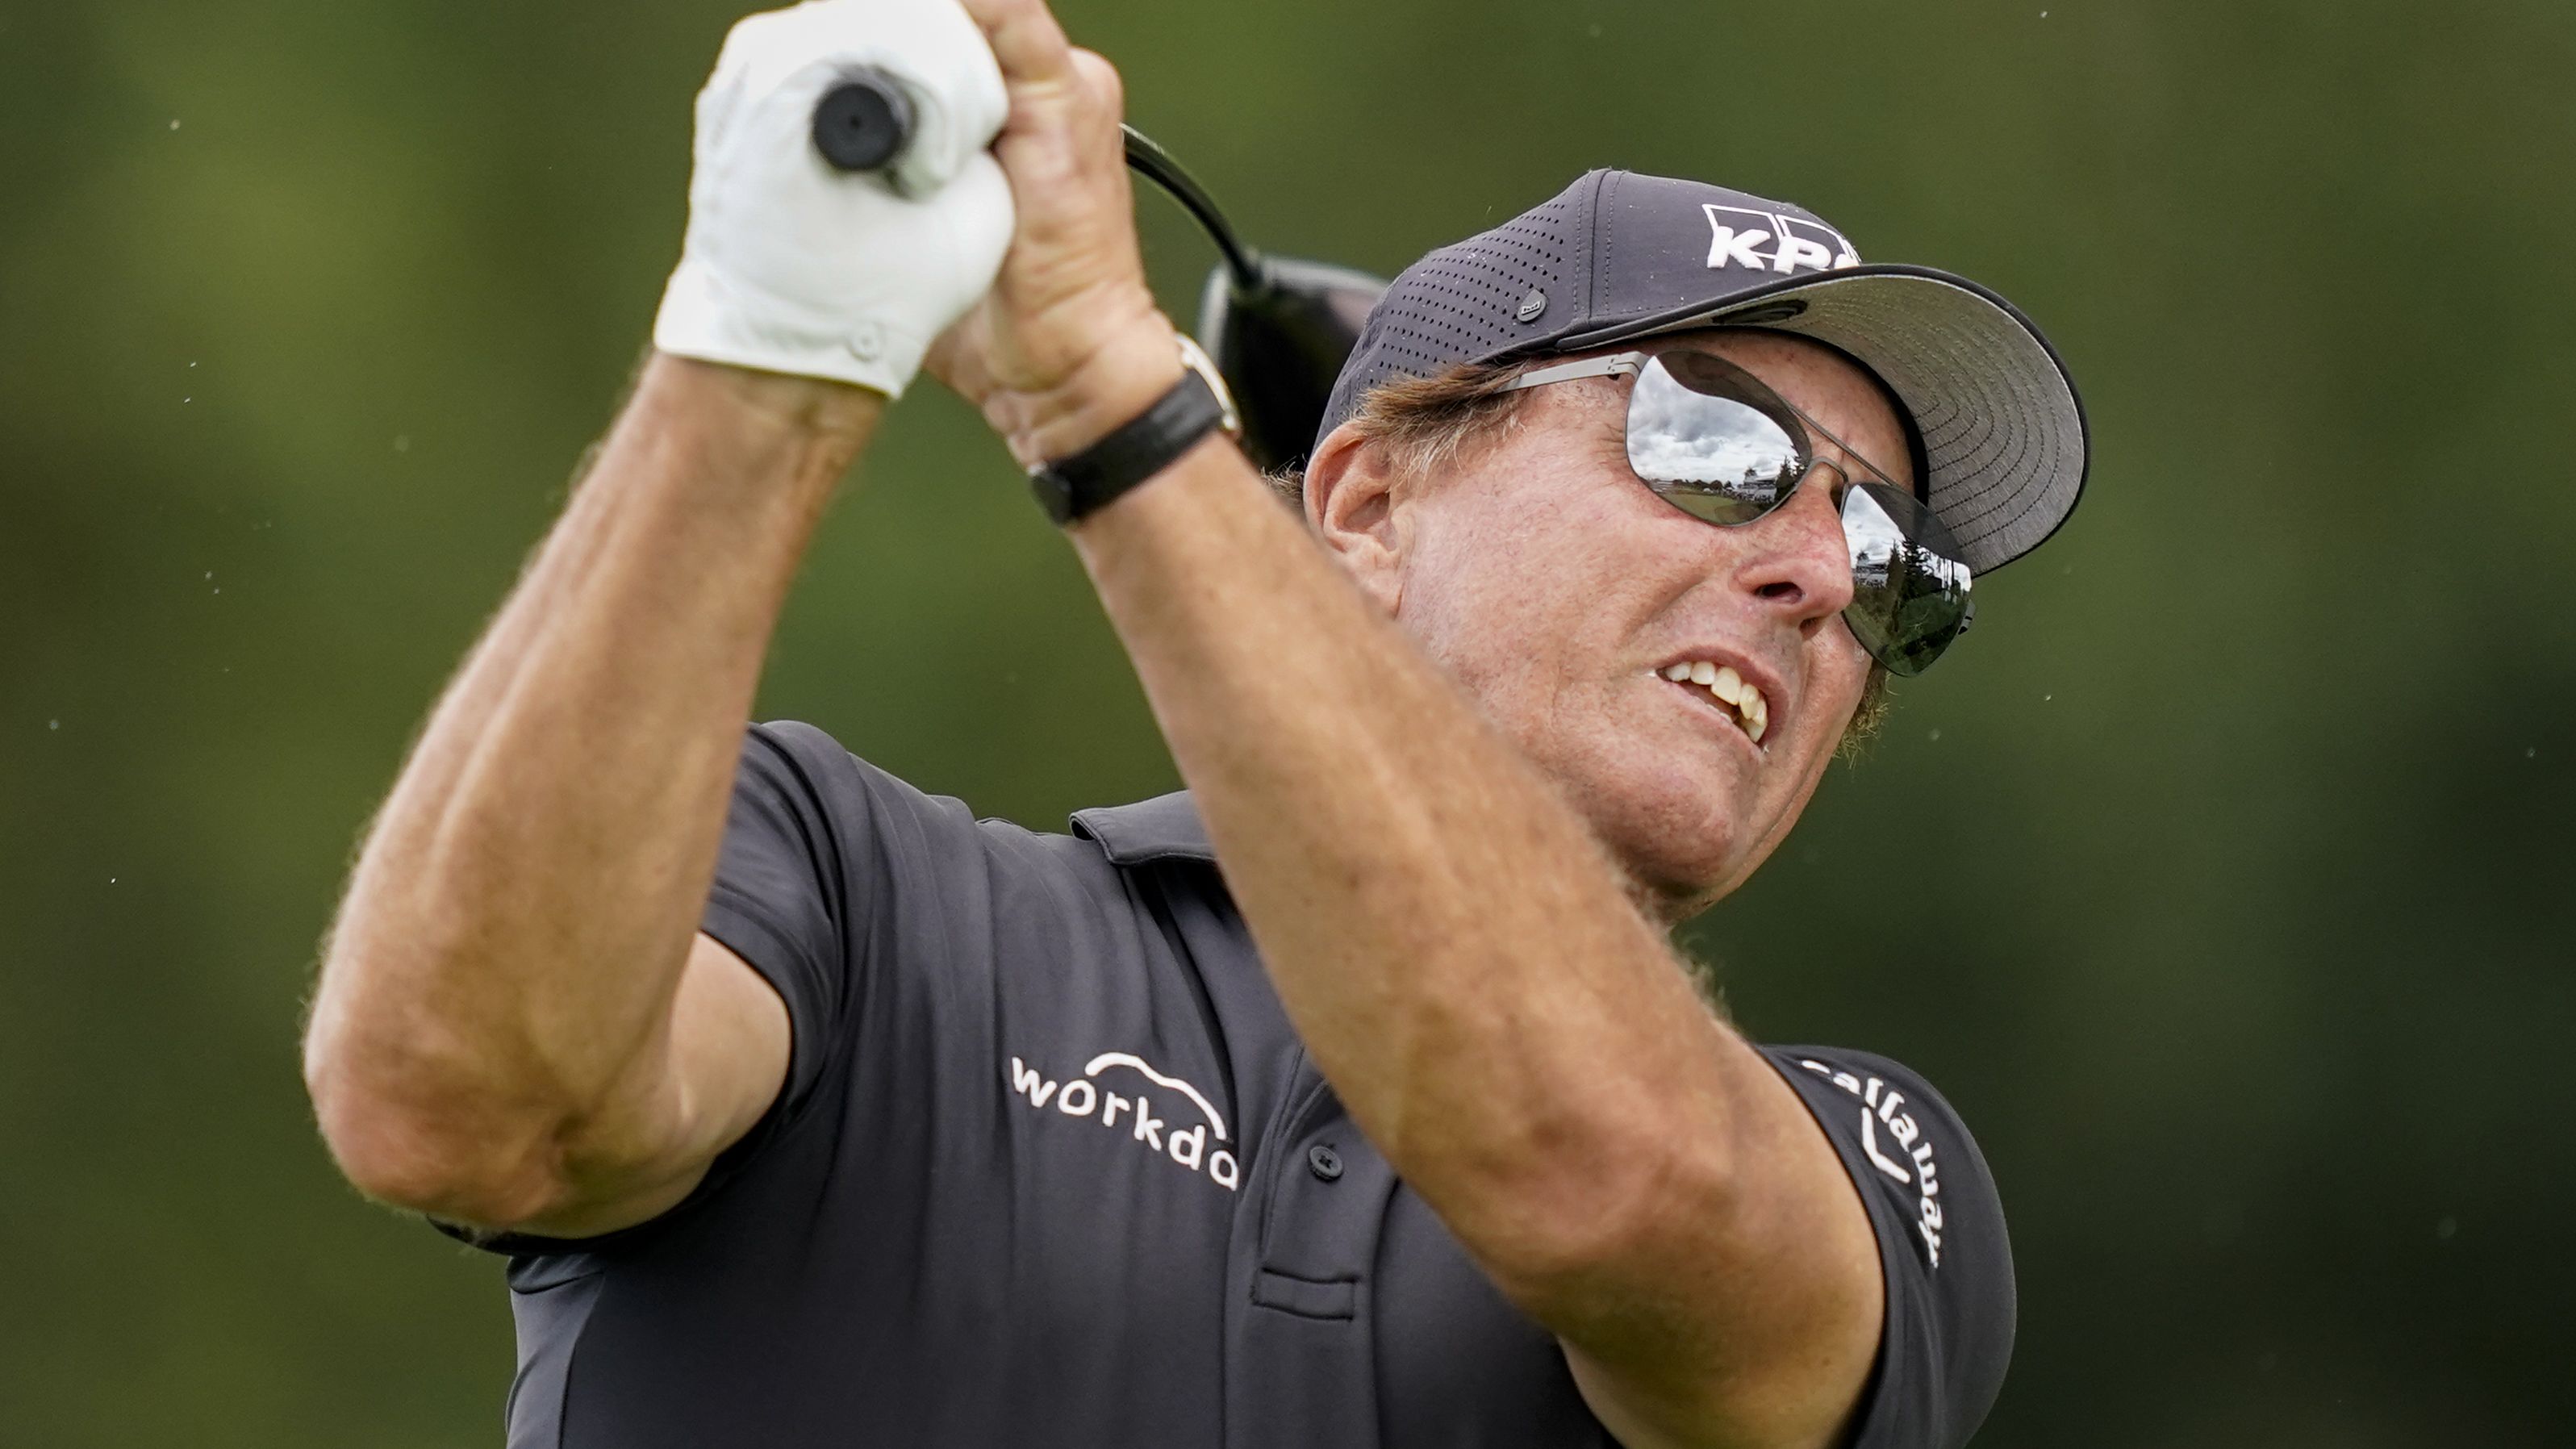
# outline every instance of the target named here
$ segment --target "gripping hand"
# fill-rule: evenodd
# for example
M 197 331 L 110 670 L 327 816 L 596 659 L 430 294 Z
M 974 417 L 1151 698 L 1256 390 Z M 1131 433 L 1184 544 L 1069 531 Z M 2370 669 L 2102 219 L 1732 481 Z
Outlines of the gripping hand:
M 956 0 L 810 0 L 788 9 L 751 16 L 735 25 L 697 102 L 690 214 L 681 261 L 668 283 L 653 337 L 662 352 L 767 371 L 835 379 L 899 397 L 933 340 L 988 291 L 1013 237 L 1014 213 L 1009 183 L 988 148 L 1009 113 L 1004 81 L 983 35 Z M 891 76 L 912 102 L 916 121 L 909 147 L 886 174 L 849 174 L 833 170 L 810 141 L 813 110 L 826 91 L 857 66 Z

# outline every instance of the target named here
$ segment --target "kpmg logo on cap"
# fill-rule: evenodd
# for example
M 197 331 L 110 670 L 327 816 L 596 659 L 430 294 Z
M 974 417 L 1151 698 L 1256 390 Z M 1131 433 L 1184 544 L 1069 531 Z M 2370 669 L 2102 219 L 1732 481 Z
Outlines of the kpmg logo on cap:
M 1703 208 L 1714 233 L 1706 266 L 1712 270 L 1734 267 L 1791 275 L 1801 271 L 1837 270 L 1858 265 L 1860 260 L 1848 241 L 1839 233 L 1821 223 L 1770 212 L 1705 203 Z

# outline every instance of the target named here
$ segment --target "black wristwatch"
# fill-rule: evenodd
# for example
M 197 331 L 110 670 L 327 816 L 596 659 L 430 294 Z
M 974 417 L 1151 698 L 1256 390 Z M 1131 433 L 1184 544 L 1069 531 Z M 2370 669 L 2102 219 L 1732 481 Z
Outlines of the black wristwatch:
M 1185 372 L 1181 380 L 1146 411 L 1072 457 L 1049 462 L 1031 471 L 1032 490 L 1050 518 L 1061 527 L 1083 517 L 1165 470 L 1209 434 L 1219 430 L 1238 438 L 1242 428 L 1225 382 L 1203 350 L 1184 335 L 1178 339 Z

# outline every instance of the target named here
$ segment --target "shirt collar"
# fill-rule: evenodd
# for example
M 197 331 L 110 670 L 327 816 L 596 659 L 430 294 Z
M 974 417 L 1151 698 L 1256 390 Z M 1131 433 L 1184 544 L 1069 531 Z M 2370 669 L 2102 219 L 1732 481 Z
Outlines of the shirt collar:
M 1181 791 L 1122 806 L 1089 808 L 1075 813 L 1070 820 L 1076 833 L 1097 843 L 1114 865 L 1131 866 L 1159 859 L 1185 859 L 1213 863 L 1216 857 L 1189 791 Z

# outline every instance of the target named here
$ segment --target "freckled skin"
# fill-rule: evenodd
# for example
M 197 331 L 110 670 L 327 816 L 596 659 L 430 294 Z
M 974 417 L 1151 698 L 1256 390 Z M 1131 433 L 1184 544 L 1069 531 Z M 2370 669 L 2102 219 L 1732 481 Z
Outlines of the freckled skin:
M 1830 470 L 1821 470 L 1783 506 L 1749 526 L 1712 527 L 1645 489 L 1627 465 L 1623 440 L 1628 380 L 1613 377 L 1532 388 L 1510 429 L 1466 452 L 1436 478 L 1396 490 L 1382 526 L 1385 554 L 1354 562 L 1362 585 L 1481 702 L 1484 710 L 1567 794 L 1658 916 L 1676 921 L 1716 901 L 1749 877 L 1785 836 L 1822 776 L 1863 692 L 1871 660 L 1838 617 L 1852 593 Z M 1741 365 L 1910 490 L 1912 478 L 1901 424 L 1870 378 L 1836 352 L 1785 334 L 1712 330 L 1686 340 Z M 1764 665 L 1778 681 L 1762 747 L 1649 671 L 1676 658 L 1728 650 Z M 1864 478 L 1876 472 L 1817 437 L 1819 454 Z

